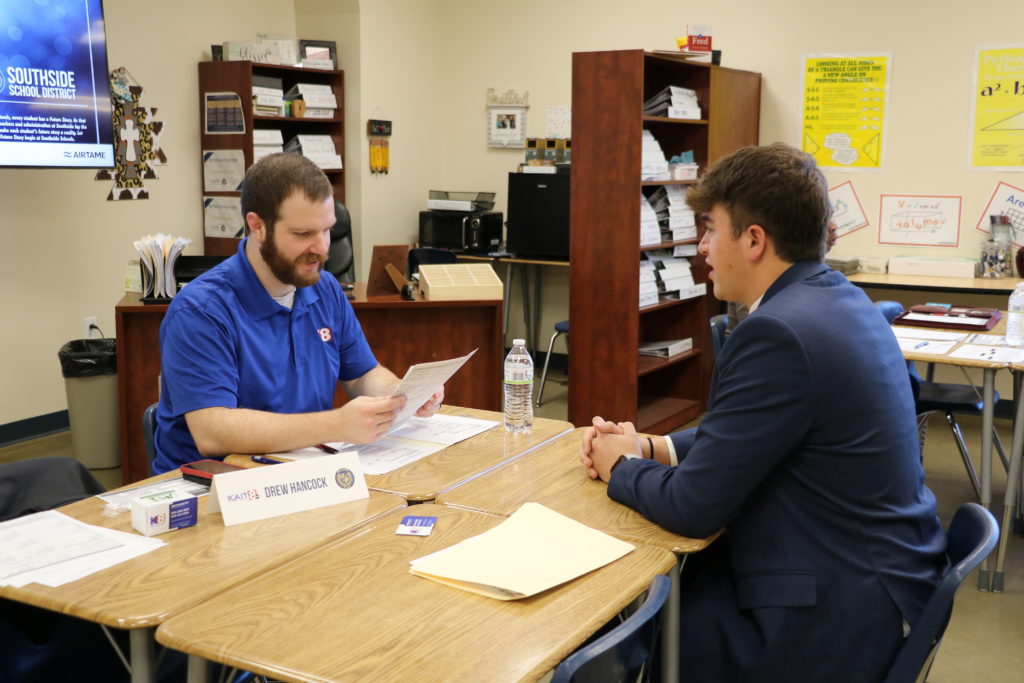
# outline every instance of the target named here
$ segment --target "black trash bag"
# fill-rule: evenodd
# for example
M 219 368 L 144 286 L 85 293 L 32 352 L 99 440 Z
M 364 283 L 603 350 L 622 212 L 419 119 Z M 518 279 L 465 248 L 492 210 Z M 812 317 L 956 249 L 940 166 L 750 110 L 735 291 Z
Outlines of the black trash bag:
M 58 354 L 61 365 L 63 377 L 86 377 L 113 374 L 117 373 L 116 356 L 116 340 L 109 338 L 101 339 L 81 339 L 69 341 L 59 349 Z

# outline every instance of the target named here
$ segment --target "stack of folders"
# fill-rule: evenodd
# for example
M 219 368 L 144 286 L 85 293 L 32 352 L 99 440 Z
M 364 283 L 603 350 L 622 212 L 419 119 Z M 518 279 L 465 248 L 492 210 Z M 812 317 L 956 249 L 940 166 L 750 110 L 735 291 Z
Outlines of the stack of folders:
M 826 264 L 831 268 L 844 274 L 853 274 L 859 272 L 859 259 L 855 257 L 847 259 L 835 258 L 826 258 Z
M 667 253 L 656 252 L 647 254 L 648 261 L 653 264 L 652 268 L 659 299 L 684 300 L 704 295 L 706 291 L 706 283 L 695 283 L 693 279 L 689 259 L 684 257 L 680 257 Z
M 342 169 L 342 160 L 335 147 L 331 135 L 321 134 L 312 135 L 308 134 L 299 134 L 290 139 L 284 147 L 285 152 L 302 154 L 323 169 Z
M 659 217 L 655 209 L 651 204 L 645 195 L 641 192 L 640 199 L 640 246 L 647 246 L 656 245 L 662 243 L 662 233 L 660 228 Z
M 280 129 L 255 129 L 253 132 L 253 162 L 257 161 L 270 154 L 283 152 L 283 137 Z
M 655 305 L 659 302 L 657 281 L 655 277 L 655 270 L 653 262 L 645 259 L 640 261 L 639 276 L 639 307 L 643 307 Z
M 674 86 L 668 86 L 644 103 L 644 114 L 650 116 L 663 116 L 669 118 L 695 120 L 701 119 L 701 111 L 698 101 L 696 92 L 690 89 Z
M 642 138 L 642 168 L 641 172 L 642 180 L 653 181 L 670 180 L 671 176 L 666 158 L 660 144 L 651 132 L 645 129 Z
M 174 237 L 159 232 L 156 236 L 148 235 L 133 243 L 140 256 L 140 268 L 142 272 L 142 298 L 171 298 L 177 293 L 177 286 L 174 268 L 178 257 L 191 240 L 183 237 Z
M 682 241 L 696 239 L 697 233 L 695 214 L 687 205 L 685 201 L 685 190 L 679 186 L 661 186 L 650 196 L 650 203 L 657 215 L 663 241 Z
M 284 116 L 284 95 L 282 78 L 253 74 L 252 96 L 253 100 L 253 113 L 258 116 Z
M 639 355 L 669 358 L 692 349 L 692 338 L 665 341 L 647 342 L 641 343 L 638 348 Z
M 292 103 L 294 116 L 299 116 L 299 109 L 303 110 L 301 116 L 307 118 L 336 118 L 337 100 L 330 86 L 321 84 L 296 83 L 286 94 L 284 98 Z M 296 108 L 295 101 L 302 101 L 302 107 Z

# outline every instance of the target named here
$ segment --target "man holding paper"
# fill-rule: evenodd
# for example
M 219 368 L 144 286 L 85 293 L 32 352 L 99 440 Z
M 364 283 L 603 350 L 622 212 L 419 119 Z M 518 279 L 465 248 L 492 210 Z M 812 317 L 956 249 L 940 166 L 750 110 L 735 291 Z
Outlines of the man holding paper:
M 173 298 L 160 330 L 162 383 L 155 438 L 157 472 L 168 471 L 193 460 L 235 453 L 283 452 L 325 442 L 369 443 L 386 434 L 405 404 L 405 396 L 391 396 L 400 380 L 376 361 L 351 307 L 334 277 L 319 277 L 328 252 L 330 230 L 335 221 L 333 190 L 324 173 L 312 162 L 297 154 L 274 154 L 251 166 L 242 187 L 241 205 L 247 232 L 235 255 L 190 283 Z M 423 418 L 434 414 L 443 400 L 443 386 L 415 412 Z M 341 381 L 352 399 L 339 409 L 332 408 L 336 382 Z
M 713 166 L 686 198 L 691 207 L 702 214 L 707 228 L 697 251 L 705 257 L 716 298 L 750 305 L 751 315 L 733 331 L 716 361 L 707 411 L 698 428 L 662 438 L 637 437 L 632 425 L 607 422 L 598 416 L 584 435 L 581 458 L 591 477 L 608 482 L 608 495 L 676 534 L 700 538 L 726 530 L 683 574 L 680 657 L 701 681 L 833 681 L 880 682 L 909 629 L 913 628 L 946 560 L 934 495 L 924 486 L 912 393 L 906 365 L 888 324 L 864 293 L 822 262 L 830 211 L 827 182 L 808 155 L 781 144 L 741 149 Z

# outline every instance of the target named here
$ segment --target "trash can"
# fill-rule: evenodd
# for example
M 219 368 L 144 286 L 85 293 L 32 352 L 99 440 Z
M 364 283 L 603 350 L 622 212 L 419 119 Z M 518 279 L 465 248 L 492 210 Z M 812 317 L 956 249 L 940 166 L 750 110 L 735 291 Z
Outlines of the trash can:
M 73 449 L 76 459 L 90 469 L 114 468 L 120 466 L 117 388 L 116 339 L 74 339 L 62 346 L 58 353 L 65 384 Z

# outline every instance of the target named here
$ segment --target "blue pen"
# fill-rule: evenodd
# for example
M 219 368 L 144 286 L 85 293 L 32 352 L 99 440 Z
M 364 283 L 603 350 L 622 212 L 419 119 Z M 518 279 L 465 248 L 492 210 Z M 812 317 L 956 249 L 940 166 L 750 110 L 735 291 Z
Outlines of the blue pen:
M 283 464 L 283 461 L 278 460 L 257 455 L 251 455 L 250 457 L 251 461 L 261 464 L 269 465 L 276 464 Z
M 929 341 L 923 341 L 915 345 L 914 349 L 916 349 L 921 348 L 927 345 L 928 345 Z

